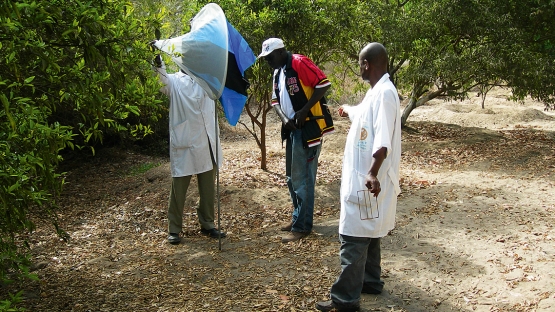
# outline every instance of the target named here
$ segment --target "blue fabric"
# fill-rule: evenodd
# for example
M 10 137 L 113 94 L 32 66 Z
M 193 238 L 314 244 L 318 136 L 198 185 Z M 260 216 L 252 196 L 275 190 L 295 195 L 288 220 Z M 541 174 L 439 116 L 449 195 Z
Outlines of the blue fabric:
M 238 31 L 227 21 L 228 30 L 229 50 L 234 54 L 239 68 L 242 74 L 256 61 L 256 57 L 252 50 L 248 44 Z
M 170 53 L 178 53 L 179 59 L 178 66 L 193 78 L 207 93 L 211 99 L 215 100 L 221 97 L 225 84 L 227 72 L 228 54 L 228 42 L 229 44 L 227 21 L 223 11 L 217 4 L 211 3 L 203 7 L 199 13 L 194 18 L 191 25 L 191 31 L 181 37 L 181 50 L 172 51 L 170 46 L 167 47 Z
M 303 148 L 302 130 L 293 130 L 286 142 L 286 169 L 287 183 L 292 201 L 293 206 L 292 225 L 292 231 L 299 232 L 311 232 L 313 225 L 314 195 L 315 184 L 317 172 L 318 159 L 322 144 L 308 148 Z
M 221 30 L 222 22 L 217 18 L 213 18 L 208 23 L 204 24 L 199 28 L 192 31 L 186 34 L 186 39 L 183 41 L 198 42 L 207 41 L 223 49 L 228 49 L 228 44 L 226 44 L 226 40 L 230 41 L 227 35 Z M 228 33 L 229 36 L 229 30 Z
M 182 36 L 176 38 L 157 41 L 159 48 L 172 56 L 176 64 L 202 87 L 213 100 L 220 99 L 226 118 L 231 125 L 236 126 L 247 100 L 248 81 L 244 77 L 244 73 L 256 61 L 256 57 L 247 43 L 241 35 L 227 20 L 221 8 L 216 3 L 210 3 L 203 7 L 193 20 L 190 32 Z
M 228 88 L 224 88 L 220 101 L 224 110 L 225 117 L 230 125 L 235 126 L 239 119 L 247 99 L 247 97 L 232 90 Z
M 256 57 L 248 44 L 237 30 L 227 21 L 228 35 L 228 44 L 229 52 L 234 56 L 241 75 L 244 76 L 244 72 L 256 61 Z M 230 125 L 235 126 L 237 123 L 247 100 L 246 96 L 235 91 L 229 88 L 225 87 L 221 96 L 220 101 L 222 105 L 226 119 Z M 235 77 L 235 79 L 241 79 L 244 77 Z
M 341 244 L 340 251 L 340 257 L 342 272 L 331 288 L 331 300 L 342 305 L 358 305 L 363 287 L 370 288 L 379 291 L 383 291 L 384 282 L 380 279 L 381 271 L 381 259 L 380 238 L 355 237 L 343 235 L 339 235 Z

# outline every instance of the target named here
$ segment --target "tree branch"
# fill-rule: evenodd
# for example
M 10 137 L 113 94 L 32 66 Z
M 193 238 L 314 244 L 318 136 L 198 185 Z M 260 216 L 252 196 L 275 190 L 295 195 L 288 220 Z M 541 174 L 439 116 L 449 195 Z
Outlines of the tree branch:
M 402 67 L 407 60 L 407 58 L 403 58 L 390 70 L 390 74 L 391 76 L 395 75 L 398 70 Z
M 448 90 L 442 89 L 438 89 L 438 90 L 430 92 L 423 96 L 418 99 L 415 105 L 415 108 L 423 105 L 429 101 L 441 95 L 442 94 Z
M 400 9 L 402 7 L 410 1 L 410 0 L 401 1 L 399 0 L 397 1 L 397 5 Z

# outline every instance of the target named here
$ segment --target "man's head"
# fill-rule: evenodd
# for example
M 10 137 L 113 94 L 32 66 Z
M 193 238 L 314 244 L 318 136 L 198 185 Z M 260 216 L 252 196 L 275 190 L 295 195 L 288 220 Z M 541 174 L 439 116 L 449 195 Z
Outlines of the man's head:
M 381 43 L 374 42 L 367 45 L 360 51 L 359 55 L 359 59 L 360 73 L 363 80 L 369 82 L 373 87 L 386 72 L 387 74 L 388 58 L 387 53 L 385 48 Z
M 285 48 L 284 44 L 282 40 L 278 38 L 270 38 L 263 42 L 262 51 L 258 58 L 264 58 L 272 68 L 276 69 L 284 66 L 287 61 L 287 52 Z

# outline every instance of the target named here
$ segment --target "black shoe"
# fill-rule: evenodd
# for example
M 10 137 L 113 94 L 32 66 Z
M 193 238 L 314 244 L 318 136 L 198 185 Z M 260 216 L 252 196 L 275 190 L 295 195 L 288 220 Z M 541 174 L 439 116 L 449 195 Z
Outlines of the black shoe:
M 221 237 L 222 238 L 226 237 L 226 233 L 220 231 L 215 228 L 208 230 L 201 228 L 201 233 L 207 235 L 212 238 L 217 238 Z
M 354 312 L 359 311 L 360 307 L 359 305 L 355 305 L 349 306 L 339 305 L 335 303 L 331 300 L 323 302 L 319 302 L 316 304 L 316 308 L 320 311 L 329 312 L 329 311 L 350 312 Z
M 377 290 L 371 287 L 367 286 L 364 285 L 361 292 L 365 294 L 376 294 L 374 295 L 381 294 L 382 292 L 382 290 Z
M 167 239 L 170 244 L 175 245 L 179 244 L 181 240 L 179 234 L 173 233 L 169 233 L 169 235 Z

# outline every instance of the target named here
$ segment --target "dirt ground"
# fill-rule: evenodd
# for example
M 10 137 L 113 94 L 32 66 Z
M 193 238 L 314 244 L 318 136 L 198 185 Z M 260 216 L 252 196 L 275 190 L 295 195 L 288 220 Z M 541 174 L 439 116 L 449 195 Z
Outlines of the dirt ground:
M 28 236 L 34 268 L 41 281 L 24 281 L 0 288 L 0 294 L 23 289 L 25 299 L 22 305 L 30 311 L 314 311 L 315 302 L 328 299 L 330 287 L 340 271 L 338 252 L 339 191 L 342 154 L 349 123 L 335 115 L 336 131 L 324 143 L 319 165 L 314 232 L 303 241 L 287 244 L 281 244 L 279 225 L 290 219 L 291 206 L 284 178 L 284 153 L 275 123 L 268 131 L 268 171 L 259 170 L 259 151 L 252 137 L 241 127 L 221 127 L 225 161 L 219 175 L 221 226 L 228 234 L 221 244 L 200 234 L 194 209 L 199 196 L 194 179 L 186 205 L 182 244 L 175 246 L 166 243 L 166 213 L 170 179 L 168 158 L 156 158 L 116 149 L 104 149 L 93 160 L 72 166 L 67 173 L 65 190 L 60 202 L 59 222 L 72 238 L 68 243 L 60 241 L 50 224 L 38 221 L 37 231 Z M 530 101 L 518 103 L 506 101 L 506 90 L 491 90 L 482 110 L 481 99 L 473 95 L 464 102 L 446 102 L 440 99 L 414 111 L 403 134 L 402 193 L 399 199 L 396 228 L 382 240 L 382 265 L 385 290 L 382 295 L 362 295 L 362 311 L 555 311 L 555 191 L 555 111 L 543 112 L 543 104 Z M 144 173 L 139 169 L 157 165 Z

